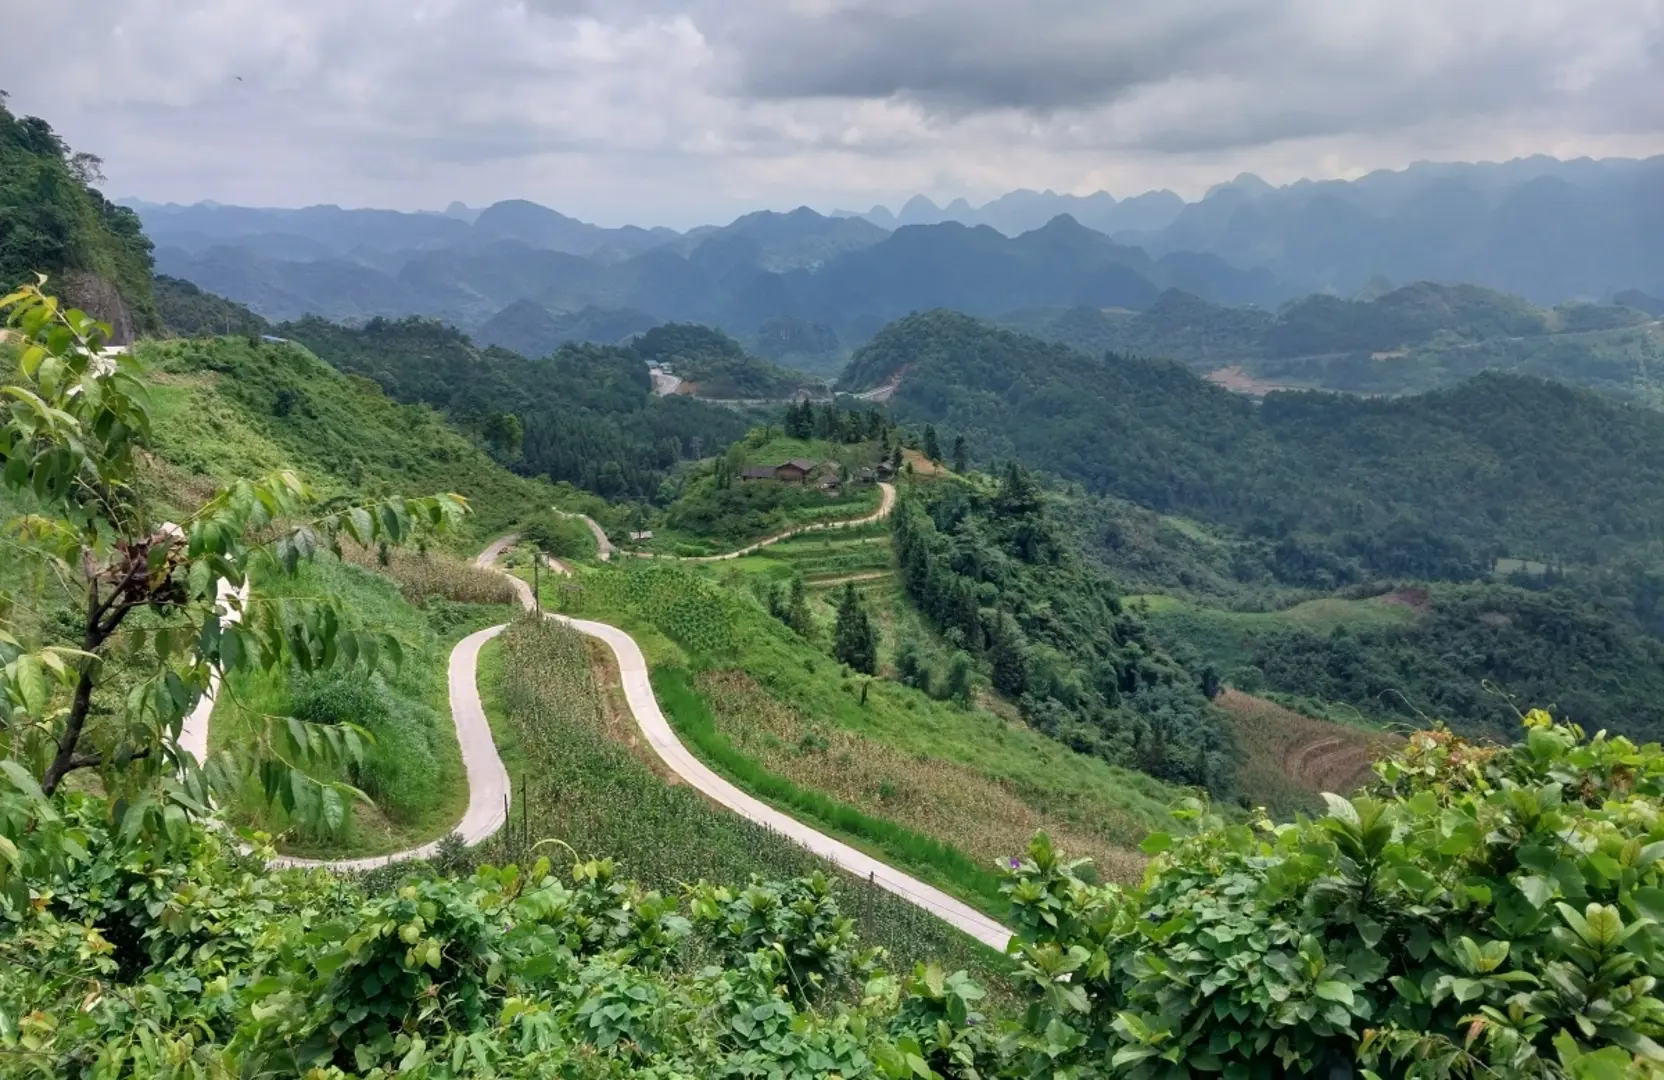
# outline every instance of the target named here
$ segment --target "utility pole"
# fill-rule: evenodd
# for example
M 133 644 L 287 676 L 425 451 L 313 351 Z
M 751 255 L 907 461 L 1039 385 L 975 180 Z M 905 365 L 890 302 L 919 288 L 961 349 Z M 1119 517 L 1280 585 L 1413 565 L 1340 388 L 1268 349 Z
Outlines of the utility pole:
M 534 605 L 537 615 L 541 618 L 540 566 L 542 555 L 540 551 L 534 550 L 533 564 L 534 568 Z

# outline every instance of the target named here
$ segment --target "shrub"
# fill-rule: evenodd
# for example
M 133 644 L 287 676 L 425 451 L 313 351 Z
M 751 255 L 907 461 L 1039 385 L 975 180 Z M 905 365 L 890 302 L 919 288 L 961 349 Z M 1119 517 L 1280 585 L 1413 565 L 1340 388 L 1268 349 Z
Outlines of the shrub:
M 595 551 L 595 541 L 587 526 L 581 519 L 567 517 L 552 511 L 546 511 L 527 522 L 521 531 L 524 538 L 537 546 L 542 552 L 556 558 L 573 559 L 586 557 Z
M 1374 789 L 1352 802 L 1330 794 L 1328 816 L 1286 825 L 1218 823 L 1182 841 L 1154 834 L 1145 849 L 1158 854 L 1141 889 L 1091 886 L 1040 837 L 1009 872 L 1006 889 L 1021 938 L 1021 974 L 1038 1003 L 1025 1017 L 1022 1047 L 1032 1066 L 1140 1078 L 1221 1072 L 1247 1077 L 1310 1073 L 1355 1058 L 1389 1076 L 1615 1077 L 1659 1074 L 1664 1067 L 1664 1004 L 1656 990 L 1664 968 L 1664 910 L 1664 751 L 1564 725 L 1533 711 L 1523 745 L 1483 749 L 1440 729 L 1415 735 L 1404 752 L 1379 764 Z

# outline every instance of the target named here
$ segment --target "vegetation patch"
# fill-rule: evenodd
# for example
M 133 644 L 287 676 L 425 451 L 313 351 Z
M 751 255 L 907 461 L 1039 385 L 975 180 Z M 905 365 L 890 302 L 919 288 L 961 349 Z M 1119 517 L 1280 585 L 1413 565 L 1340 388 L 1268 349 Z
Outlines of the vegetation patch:
M 879 850 L 890 860 L 956 894 L 998 918 L 1004 907 L 995 870 L 965 854 L 958 846 L 906 828 L 889 819 L 864 812 L 817 789 L 807 789 L 770 770 L 738 749 L 717 729 L 710 703 L 695 689 L 686 671 L 663 667 L 652 674 L 655 693 L 678 734 L 698 752 L 699 756 L 749 791 L 799 817 L 826 826 L 830 831 Z
M 1276 820 L 1286 820 L 1298 813 L 1321 810 L 1323 792 L 1347 794 L 1363 786 L 1370 776 L 1371 764 L 1402 743 L 1398 736 L 1312 718 L 1275 703 L 1234 689 L 1223 690 L 1214 701 L 1230 718 L 1245 756 L 1235 776 L 1239 797 L 1250 805 L 1262 807 Z
M 819 790 L 838 801 L 954 846 L 988 869 L 1024 849 L 1034 833 L 1043 829 L 1095 863 L 1100 872 L 1117 881 L 1133 882 L 1141 875 L 1145 859 L 1135 850 L 1143 835 L 1106 835 L 1113 822 L 1098 819 L 1087 806 L 1077 806 L 1074 814 L 1041 814 L 1022 800 L 1009 782 L 1001 782 L 966 766 L 906 753 L 854 732 L 815 722 L 775 701 L 742 671 L 701 672 L 693 685 L 708 702 L 716 733 L 763 768 L 801 787 Z
M 352 857 L 402 850 L 447 834 L 461 817 L 469 798 L 448 701 L 446 674 L 451 646 L 464 635 L 504 617 L 500 607 L 455 604 L 431 594 L 426 611 L 413 606 L 401 592 L 409 586 L 322 554 L 293 578 L 257 580 L 256 597 L 304 597 L 328 594 L 357 620 L 392 632 L 402 644 L 403 663 L 391 673 L 306 673 L 289 667 L 228 678 L 215 707 L 209 735 L 211 754 L 249 742 L 268 716 L 292 716 L 305 723 L 332 726 L 355 724 L 371 736 L 358 763 L 321 763 L 305 770 L 317 780 L 348 782 L 368 796 L 370 803 L 348 801 L 339 827 L 296 819 L 251 791 L 228 811 L 235 823 L 277 834 L 285 852 L 309 856 Z
M 614 738 L 583 636 L 552 621 L 523 618 L 512 625 L 487 651 L 501 650 L 488 669 L 499 677 L 497 693 L 486 698 L 494 729 L 512 736 L 517 762 L 511 778 L 527 804 L 487 854 L 516 860 L 530 857 L 529 847 L 549 838 L 561 841 L 584 858 L 616 857 L 622 870 L 654 888 L 673 890 L 698 881 L 743 881 L 753 874 L 793 876 L 825 871 L 826 864 L 789 841 L 712 804 L 688 786 L 668 784 Z M 865 882 L 837 876 L 839 899 L 868 940 L 888 946 L 903 964 L 929 956 L 949 956 L 946 962 L 988 972 L 988 953 L 938 920 Z

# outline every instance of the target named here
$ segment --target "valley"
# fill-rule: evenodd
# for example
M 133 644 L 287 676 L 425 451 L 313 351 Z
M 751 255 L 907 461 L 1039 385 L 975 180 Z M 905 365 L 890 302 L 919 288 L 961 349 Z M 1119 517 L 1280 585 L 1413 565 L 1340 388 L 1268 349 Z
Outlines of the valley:
M 1652 260 L 1604 266 L 1564 245 L 1557 273 L 1526 274 L 1500 256 L 1439 264 L 1380 249 L 1379 228 L 1413 234 L 1422 166 L 1328 188 L 1330 221 L 1378 262 L 1281 239 L 1312 224 L 1308 190 L 1241 177 L 1199 199 L 1038 195 L 857 213 L 749 212 L 725 226 L 601 228 L 520 199 L 432 212 L 112 204 L 49 126 L 0 110 L 0 269 L 25 284 L 0 301 L 0 552 L 0 1073 L 46 1076 L 834 1076 L 889 1080 L 1316 1075 L 1606 1080 L 1664 1069 L 1664 1008 L 1656 993 L 1664 882 L 1664 405 L 1651 369 L 1662 347 Z M 1447 182 L 1495 184 L 1463 235 L 1480 244 L 1537 176 L 1464 165 Z M 1578 188 L 1623 207 L 1657 162 L 1588 166 Z M 1583 221 L 1594 195 L 1570 194 L 1558 212 Z

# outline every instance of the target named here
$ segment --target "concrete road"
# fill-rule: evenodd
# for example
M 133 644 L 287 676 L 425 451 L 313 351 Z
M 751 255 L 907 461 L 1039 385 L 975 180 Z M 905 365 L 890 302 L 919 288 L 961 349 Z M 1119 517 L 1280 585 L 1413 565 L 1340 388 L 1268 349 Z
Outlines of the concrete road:
M 737 550 L 721 554 L 704 556 L 679 556 L 663 555 L 647 552 L 631 552 L 634 556 L 646 558 L 666 558 L 689 562 L 710 562 L 736 559 L 795 536 L 810 532 L 859 526 L 883 520 L 892 512 L 896 498 L 894 486 L 886 482 L 878 482 L 881 493 L 881 505 L 874 513 L 858 518 L 816 523 L 799 526 L 765 538 Z
M 685 748 L 662 713 L 651 688 L 648 663 L 636 642 L 625 632 L 611 625 L 550 613 L 546 615 L 607 644 L 617 660 L 626 701 L 638 727 L 657 754 L 673 772 L 704 795 L 741 816 L 783 836 L 857 877 L 861 877 L 938 917 L 990 947 L 1003 952 L 1011 937 L 1010 931 L 996 921 L 955 898 L 848 845 L 823 834 L 743 792 L 717 774 Z M 525 607 L 532 608 L 531 590 L 523 580 L 510 577 Z M 879 513 L 887 513 L 894 493 Z

